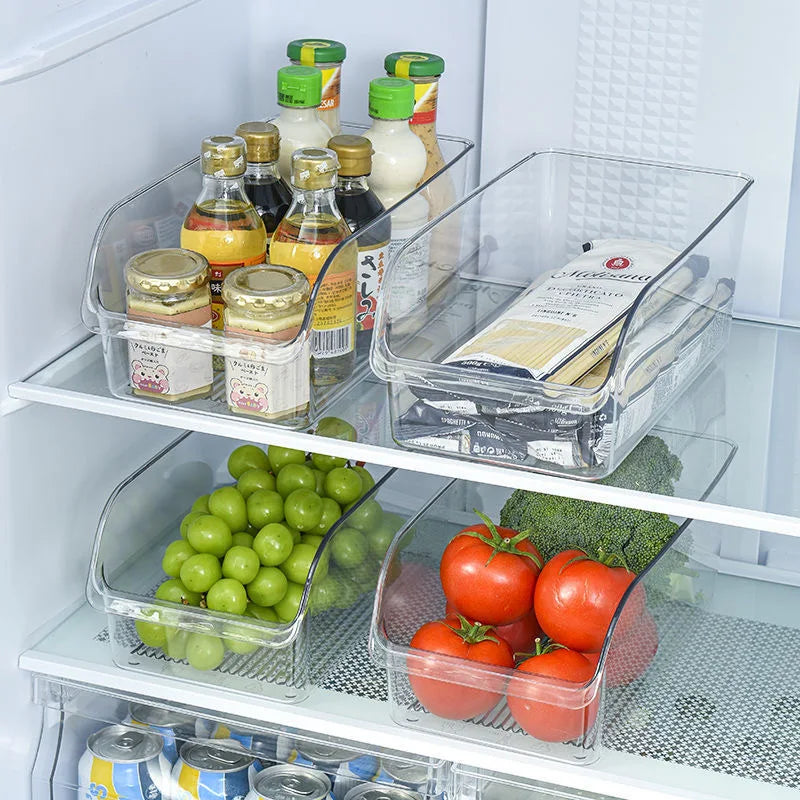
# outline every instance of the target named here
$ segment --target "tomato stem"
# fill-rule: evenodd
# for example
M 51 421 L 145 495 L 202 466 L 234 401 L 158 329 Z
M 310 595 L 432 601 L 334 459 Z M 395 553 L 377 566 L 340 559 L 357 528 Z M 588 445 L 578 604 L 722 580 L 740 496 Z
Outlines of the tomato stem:
M 544 655 L 559 649 L 569 649 L 563 645 L 552 640 L 548 640 L 544 645 L 541 637 L 537 637 L 534 642 L 535 646 L 535 651 L 530 653 L 516 653 L 515 656 L 526 659 Z
M 443 622 L 455 633 L 462 638 L 465 643 L 470 645 L 479 643 L 485 641 L 490 641 L 499 644 L 499 640 L 496 636 L 490 635 L 489 631 L 494 632 L 494 628 L 490 625 L 483 625 L 479 622 L 471 623 L 461 614 L 456 614 L 459 621 L 459 626 L 455 627 L 446 621 Z
M 573 557 L 563 564 L 559 570 L 559 575 L 568 567 L 575 563 L 587 560 L 613 568 L 618 566 L 623 568 L 628 572 L 632 572 L 628 566 L 625 557 L 620 553 L 616 552 L 608 554 L 602 547 L 598 547 L 596 556 L 592 555 L 582 548 L 572 548 L 580 551 L 580 554 Z
M 490 518 L 475 508 L 473 510 L 485 524 L 490 534 L 491 538 L 487 541 L 486 537 L 477 531 L 464 531 L 459 534 L 479 539 L 491 546 L 493 551 L 484 565 L 488 567 L 498 553 L 504 552 L 529 558 L 540 570 L 544 567 L 541 559 L 534 553 L 517 549 L 517 545 L 530 537 L 527 532 L 518 533 L 513 537 L 501 537 L 497 528 Z

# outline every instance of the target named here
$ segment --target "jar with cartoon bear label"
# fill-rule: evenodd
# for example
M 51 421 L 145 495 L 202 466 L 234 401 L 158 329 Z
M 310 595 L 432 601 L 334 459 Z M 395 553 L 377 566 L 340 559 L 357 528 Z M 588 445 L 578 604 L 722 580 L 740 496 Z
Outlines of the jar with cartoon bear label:
M 199 344 L 197 335 L 193 328 L 211 326 L 211 296 L 209 286 L 209 264 L 203 256 L 190 250 L 175 248 L 146 251 L 135 255 L 126 263 L 125 276 L 127 291 L 127 323 L 130 385 L 135 395 L 172 402 L 208 396 L 212 389 L 213 373 L 211 353 L 197 348 Z
M 227 405 L 232 412 L 273 420 L 302 416 L 307 411 L 310 397 L 310 343 L 307 336 L 298 339 L 306 312 L 310 289 L 309 281 L 303 273 L 291 267 L 259 265 L 237 269 L 226 277 L 221 290 L 225 304 L 224 318 L 226 334 L 225 381 Z M 239 339 L 236 334 L 246 335 L 247 339 Z M 263 348 L 259 346 L 257 340 L 264 340 Z

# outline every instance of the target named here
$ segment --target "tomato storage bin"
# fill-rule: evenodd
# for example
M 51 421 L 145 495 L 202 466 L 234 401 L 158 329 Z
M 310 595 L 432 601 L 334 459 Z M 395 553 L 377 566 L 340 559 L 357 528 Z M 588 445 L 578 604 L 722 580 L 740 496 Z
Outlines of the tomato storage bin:
M 225 356 L 252 362 L 259 372 L 263 367 L 286 367 L 306 353 L 311 334 L 311 321 L 316 300 L 323 286 L 337 279 L 326 275 L 341 247 L 354 242 L 365 248 L 385 225 L 387 212 L 356 232 L 330 253 L 311 292 L 304 319 L 295 335 L 284 341 L 189 325 L 128 320 L 126 310 L 125 264 L 132 255 L 153 249 L 179 247 L 182 222 L 201 189 L 200 158 L 194 158 L 115 204 L 106 214 L 96 232 L 89 259 L 88 272 L 81 312 L 85 327 L 102 337 L 108 390 L 116 397 L 138 403 L 168 403 L 155 397 L 136 395 L 131 386 L 133 363 L 128 351 L 130 342 L 153 344 L 172 349 L 177 357 L 196 360 L 196 354 L 214 356 L 217 362 L 210 396 L 182 400 L 170 405 L 199 413 L 228 416 L 263 424 L 265 420 L 256 416 L 235 414 L 228 408 L 225 380 L 218 361 Z M 422 193 L 429 201 L 430 217 L 436 216 L 465 195 L 471 178 L 470 161 L 473 143 L 460 137 L 438 136 L 445 166 L 408 197 Z M 350 378 L 328 386 L 312 386 L 308 411 L 269 423 L 299 429 L 311 426 L 342 393 L 369 372 L 369 346 L 357 346 L 355 367 Z M 243 407 L 249 406 L 243 401 L 256 396 L 269 412 L 269 391 L 254 396 L 259 384 L 253 379 L 241 387 Z M 342 133 L 361 135 L 367 130 L 365 125 L 343 123 Z M 427 285 L 429 272 L 434 276 L 437 262 L 424 263 L 425 277 L 417 269 L 416 276 Z M 154 367 L 145 366 L 143 378 L 155 380 Z M 393 208 L 401 212 L 405 198 Z M 386 264 L 376 264 L 374 269 L 385 269 Z
M 398 724 L 513 751 L 584 764 L 593 762 L 600 754 L 606 710 L 617 689 L 641 677 L 657 648 L 658 624 L 673 612 L 675 603 L 704 603 L 713 596 L 714 575 L 693 558 L 693 543 L 688 520 L 678 520 L 667 547 L 641 572 L 625 594 L 606 635 L 593 677 L 583 685 L 536 676 L 513 689 L 509 681 L 517 674 L 513 669 L 489 667 L 453 657 L 436 656 L 432 665 L 430 653 L 410 647 L 411 638 L 424 623 L 445 617 L 445 600 L 438 569 L 445 546 L 462 528 L 481 522 L 472 509 L 479 509 L 499 524 L 500 510 L 512 492 L 508 489 L 455 480 L 396 535 L 382 566 L 368 644 L 373 661 L 386 668 L 392 719 Z M 659 435 L 686 466 L 685 480 L 703 497 L 714 487 L 735 453 L 735 446 L 725 441 L 660 430 Z M 478 689 L 495 695 L 488 711 L 468 720 L 438 716 L 424 708 L 414 688 L 452 706 L 438 708 L 439 712 L 455 718 Z M 506 702 L 506 693 L 540 702 L 537 725 L 543 726 L 539 739 L 524 732 L 515 721 Z M 643 605 L 641 616 L 630 626 L 630 611 L 623 626 L 616 625 L 632 595 Z M 433 675 L 441 682 L 424 684 Z
M 388 382 L 393 439 L 403 448 L 593 480 L 607 477 L 683 393 L 693 394 L 696 379 L 727 345 L 750 179 L 740 174 L 566 151 L 535 152 L 481 187 L 433 222 L 395 254 L 386 276 L 372 343 L 371 364 L 377 375 Z M 418 249 L 439 239 L 448 241 L 447 279 L 419 303 L 409 304 L 403 279 Z M 646 286 L 630 307 L 611 299 L 627 293 L 621 286 Z M 518 300 L 528 302 L 539 285 L 546 289 L 531 307 L 517 308 L 516 317 L 504 316 Z M 650 272 L 643 265 L 655 249 L 660 254 Z M 688 416 L 682 430 L 703 433 Z M 472 338 L 496 324 L 478 347 Z M 603 306 L 611 309 L 606 317 L 592 315 Z
M 153 599 L 154 590 L 166 578 L 160 565 L 167 543 L 180 537 L 179 523 L 197 497 L 231 480 L 226 468 L 228 454 L 239 444 L 235 441 L 190 433 L 179 438 L 120 484 L 110 497 L 100 519 L 91 556 L 87 593 L 91 605 L 107 614 L 110 647 L 114 662 L 120 667 L 221 687 L 227 690 L 264 695 L 286 702 L 297 702 L 306 697 L 314 683 L 334 662 L 341 634 L 358 624 L 367 629 L 381 559 L 371 553 L 349 578 L 356 590 L 336 596 L 340 607 L 324 608 L 312 591 L 329 571 L 342 569 L 331 565 L 330 548 L 355 508 L 372 497 L 385 509 L 407 520 L 446 479 L 425 477 L 424 488 L 419 476 L 408 472 L 369 467 L 377 484 L 334 524 L 317 550 L 295 620 L 290 623 L 276 623 Z M 206 671 L 193 668 L 185 659 L 169 656 L 160 648 L 145 646 L 136 631 L 136 621 L 164 623 L 174 634 L 203 633 L 240 642 L 253 652 L 239 655 L 229 650 L 218 668 Z

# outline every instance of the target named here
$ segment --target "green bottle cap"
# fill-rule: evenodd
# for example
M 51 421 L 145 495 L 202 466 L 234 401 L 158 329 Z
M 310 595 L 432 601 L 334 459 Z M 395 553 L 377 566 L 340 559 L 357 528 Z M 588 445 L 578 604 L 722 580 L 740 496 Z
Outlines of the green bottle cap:
M 322 39 L 297 39 L 288 43 L 286 53 L 288 58 L 301 64 L 311 66 L 320 63 L 342 63 L 346 57 L 346 46 L 342 43 L 334 40 Z
M 429 53 L 412 51 L 398 51 L 385 56 L 384 65 L 385 70 L 391 75 L 404 78 L 413 77 L 434 77 L 443 74 L 445 67 L 444 59 L 437 55 Z
M 318 68 L 306 66 L 287 66 L 279 69 L 277 75 L 277 82 L 278 104 L 282 106 L 295 107 L 316 107 L 321 103 L 322 85 L 322 73 Z
M 374 118 L 391 120 L 412 118 L 414 110 L 414 86 L 410 81 L 402 78 L 385 77 L 372 80 L 369 87 L 369 116 Z

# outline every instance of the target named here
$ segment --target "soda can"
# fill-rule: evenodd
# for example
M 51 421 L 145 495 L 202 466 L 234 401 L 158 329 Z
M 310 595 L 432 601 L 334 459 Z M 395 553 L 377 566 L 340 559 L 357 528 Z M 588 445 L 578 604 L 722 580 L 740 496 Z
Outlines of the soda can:
M 282 764 L 266 768 L 257 775 L 247 800 L 334 800 L 329 777 L 321 771 L 307 767 L 303 767 L 292 764 Z
M 208 720 L 198 720 L 196 726 L 196 734 L 197 738 L 218 739 L 230 739 L 238 742 L 260 762 L 256 767 L 260 769 L 276 761 L 277 735 L 240 726 L 231 726 L 226 723 L 216 722 Z
M 88 737 L 86 749 L 79 761 L 78 768 L 79 788 L 77 797 L 87 800 L 160 800 L 169 800 L 169 794 L 166 790 L 170 766 L 162 752 L 163 742 L 159 734 L 146 730 L 136 730 L 123 725 L 112 725 L 99 730 Z
M 187 740 L 194 737 L 195 719 L 191 716 L 164 709 L 152 707 L 142 703 L 130 703 L 128 716 L 126 720 L 127 724 L 144 727 L 161 735 L 163 742 L 163 753 L 172 766 L 177 760 L 179 747 Z
M 183 744 L 180 749 L 179 758 L 172 771 L 172 800 L 244 800 L 250 789 L 251 781 L 255 775 L 254 758 L 243 750 L 240 744 L 229 740 L 193 740 Z
M 384 784 L 397 785 L 424 794 L 428 793 L 431 776 L 429 765 L 411 761 L 382 758 L 380 772 L 375 781 Z
M 344 796 L 343 800 L 423 800 L 422 795 L 404 787 L 387 785 L 363 784 L 353 788 Z
M 361 783 L 373 781 L 379 773 L 379 763 L 377 757 L 369 754 L 363 754 L 353 750 L 330 743 L 304 741 L 296 740 L 287 760 L 291 763 L 304 766 L 309 766 L 324 772 L 331 779 L 333 795 L 337 798 L 342 798 L 353 788 Z

